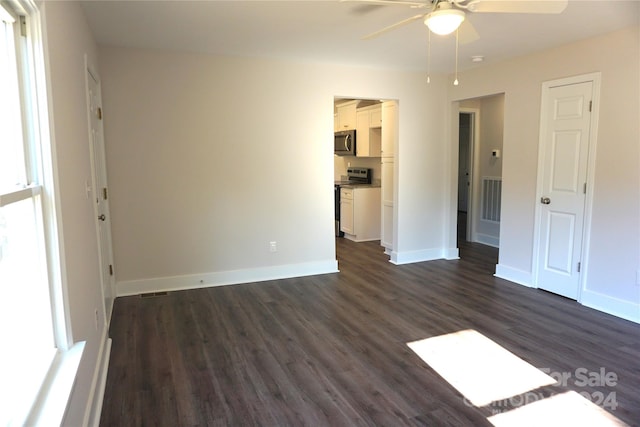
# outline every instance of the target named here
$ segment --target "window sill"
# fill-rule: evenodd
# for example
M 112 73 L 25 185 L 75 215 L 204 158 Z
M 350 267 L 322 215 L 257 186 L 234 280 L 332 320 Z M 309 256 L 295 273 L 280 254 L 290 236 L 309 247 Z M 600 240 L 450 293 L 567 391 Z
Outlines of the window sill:
M 26 424 L 32 426 L 36 426 L 45 425 L 49 426 L 56 425 L 61 425 L 63 420 L 75 381 L 85 345 L 84 341 L 75 344 L 72 348 L 66 351 L 59 351 L 56 355 L 46 379 L 30 414 Z

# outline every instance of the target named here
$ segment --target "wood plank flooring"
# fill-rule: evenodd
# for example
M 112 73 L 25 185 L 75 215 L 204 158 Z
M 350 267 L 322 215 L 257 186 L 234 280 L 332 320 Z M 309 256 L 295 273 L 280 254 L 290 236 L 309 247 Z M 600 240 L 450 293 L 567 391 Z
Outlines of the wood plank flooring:
M 337 251 L 340 273 L 309 277 L 170 293 L 166 296 L 117 298 L 110 331 L 113 343 L 101 421 L 102 426 L 447 426 L 489 426 L 488 418 L 496 409 L 495 404 L 478 408 L 464 402 L 462 395 L 407 347 L 406 343 L 467 329 L 476 330 L 534 366 L 556 372 L 599 372 L 601 367 L 618 375 L 615 387 L 577 386 L 575 380 L 562 387 L 546 387 L 547 396 L 571 389 L 581 393 L 614 392 L 618 406 L 609 412 L 628 425 L 640 425 L 640 326 L 587 308 L 572 301 L 538 290 L 530 289 L 492 277 L 498 251 L 481 245 L 462 244 L 460 260 L 427 262 L 400 266 L 390 264 L 377 242 L 357 243 L 338 238 Z

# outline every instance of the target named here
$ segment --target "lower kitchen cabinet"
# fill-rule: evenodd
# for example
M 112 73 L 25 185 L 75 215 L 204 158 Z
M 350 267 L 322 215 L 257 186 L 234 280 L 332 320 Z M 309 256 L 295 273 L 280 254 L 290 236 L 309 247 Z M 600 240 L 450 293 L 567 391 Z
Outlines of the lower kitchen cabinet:
M 379 240 L 381 227 L 380 219 L 381 193 L 380 187 L 356 187 L 354 188 L 341 188 L 340 203 L 340 229 L 345 233 L 344 237 L 357 242 L 366 241 Z
M 393 182 L 394 176 L 394 158 L 382 158 L 381 171 L 382 178 L 381 181 L 381 244 L 385 249 L 386 253 L 393 250 L 393 243 L 394 239 L 393 228 L 394 192 Z

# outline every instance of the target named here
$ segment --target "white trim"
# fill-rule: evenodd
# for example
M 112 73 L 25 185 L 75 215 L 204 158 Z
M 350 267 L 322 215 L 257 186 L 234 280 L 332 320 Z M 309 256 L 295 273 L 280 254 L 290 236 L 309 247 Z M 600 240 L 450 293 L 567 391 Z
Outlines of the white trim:
M 98 427 L 99 425 L 105 390 L 109 363 L 111 352 L 112 340 L 107 337 L 107 328 L 105 327 L 102 335 L 100 348 L 96 362 L 96 367 L 94 373 L 86 408 L 85 409 L 83 421 L 83 426 L 91 426 Z
M 459 250 L 456 246 L 455 248 L 449 248 L 444 250 L 444 258 L 447 260 L 454 260 L 459 259 Z
M 16 202 L 28 199 L 40 194 L 42 190 L 42 185 L 30 185 L 30 186 L 5 193 L 0 195 L 0 208 Z
M 355 235 L 345 233 L 344 236 L 345 239 L 355 242 L 362 242 L 379 241 L 381 237 L 368 238 L 360 239 Z
M 0 3 L 0 21 L 10 24 L 12 24 L 15 22 L 15 18 L 12 13 L 11 10 L 7 9 Z
M 475 233 L 475 219 L 479 217 L 479 203 L 480 197 L 479 192 L 480 184 L 480 180 L 478 172 L 480 170 L 479 161 L 479 155 L 478 151 L 480 146 L 480 118 L 481 110 L 478 108 L 460 107 L 458 113 L 463 113 L 471 115 L 471 119 L 473 128 L 472 130 L 473 134 L 471 139 L 469 152 L 471 156 L 470 169 L 469 173 L 470 179 L 469 198 L 467 202 L 467 234 L 465 237 L 468 241 L 477 242 L 477 233 Z M 456 200 L 457 202 L 457 195 L 458 187 L 456 184 Z M 457 165 L 459 165 L 459 152 L 458 154 Z M 459 140 L 455 142 L 459 147 Z M 457 229 L 457 217 L 455 223 Z
M 116 283 L 117 297 L 164 291 L 172 291 L 257 282 L 339 272 L 337 260 L 320 261 L 276 266 L 260 267 L 248 269 L 206 273 L 125 281 Z
M 531 272 L 526 271 L 503 265 L 504 264 L 496 264 L 496 271 L 494 275 L 496 277 L 506 280 L 528 287 L 534 288 L 538 287 L 533 284 Z
M 74 345 L 73 338 L 72 324 L 70 315 L 67 282 L 66 258 L 65 254 L 62 217 L 57 214 L 62 211 L 60 200 L 56 137 L 53 110 L 51 74 L 45 64 L 50 64 L 49 55 L 48 38 L 46 32 L 46 13 L 42 14 L 34 4 L 30 21 L 32 38 L 40 42 L 36 44 L 41 51 L 34 55 L 34 68 L 37 77 L 34 81 L 38 98 L 38 116 L 41 141 L 48 141 L 49 143 L 41 143 L 42 167 L 44 192 L 43 203 L 43 213 L 47 235 L 49 278 L 51 284 L 53 305 L 54 309 L 56 342 L 59 348 L 69 349 Z
M 607 295 L 585 289 L 581 293 L 581 304 L 590 308 L 637 323 L 640 323 L 640 304 L 615 298 Z
M 399 265 L 419 262 L 428 261 L 439 259 L 443 259 L 444 257 L 442 248 L 434 248 L 432 249 L 428 249 L 412 251 L 392 252 L 390 261 L 394 264 Z
M 582 302 L 582 292 L 586 289 L 587 278 L 593 204 L 593 191 L 595 180 L 596 152 L 599 112 L 601 77 L 601 72 L 591 73 L 543 82 L 541 92 L 540 120 L 536 193 L 536 200 L 541 196 L 543 185 L 543 178 L 542 172 L 544 164 L 544 132 L 542 120 L 544 116 L 549 90 L 554 87 L 571 85 L 588 82 L 592 82 L 592 106 L 588 152 L 587 177 L 586 175 L 587 191 L 585 197 L 581 254 L 582 271 L 579 280 L 577 301 Z M 534 243 L 533 241 L 531 283 L 537 288 L 539 264 L 541 208 L 540 204 L 536 203 L 534 215 Z
M 500 240 L 499 237 L 494 236 L 480 233 L 476 233 L 476 239 L 475 241 L 482 244 L 496 248 L 499 248 L 499 244 Z
M 101 225 L 98 220 L 99 212 L 97 203 L 93 203 L 94 211 L 94 220 L 96 237 L 98 244 L 98 260 L 100 271 L 100 280 L 101 304 L 104 309 L 104 321 L 108 328 L 110 324 L 111 316 L 115 299 L 115 280 L 113 275 L 107 276 L 107 283 L 105 283 L 105 278 L 106 272 L 109 267 L 113 268 L 113 253 L 111 233 L 111 216 L 108 202 L 106 199 L 101 202 L 106 206 L 105 210 L 106 218 Z M 90 78 L 96 82 L 97 92 L 95 95 L 99 98 L 101 104 L 101 83 L 99 75 L 96 70 L 88 55 L 85 52 L 84 56 L 85 74 L 84 72 L 85 83 L 85 91 L 88 133 L 87 135 L 90 155 L 91 177 L 91 186 L 93 193 L 93 197 L 100 198 L 101 196 L 97 179 L 97 175 L 96 162 L 101 161 L 102 169 L 106 178 L 106 156 L 104 152 L 104 133 L 102 121 L 99 122 L 100 131 L 103 136 L 101 153 L 96 154 L 94 138 L 92 131 L 91 105 L 90 92 Z M 102 239 L 101 227 L 106 227 L 107 239 Z M 105 290 L 109 290 L 110 300 L 108 303 L 105 294 Z M 108 265 L 104 265 L 104 257 L 108 258 Z
M 46 380 L 41 389 L 40 393 L 25 425 L 34 426 L 47 426 L 62 425 L 63 420 L 74 386 L 78 369 L 85 347 L 85 341 L 74 344 L 72 348 L 66 351 L 59 351 L 55 358 Z

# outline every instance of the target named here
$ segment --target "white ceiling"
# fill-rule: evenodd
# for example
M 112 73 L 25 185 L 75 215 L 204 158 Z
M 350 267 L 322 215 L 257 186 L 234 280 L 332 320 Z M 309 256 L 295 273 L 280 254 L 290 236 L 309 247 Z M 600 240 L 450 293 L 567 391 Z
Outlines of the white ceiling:
M 362 36 L 419 13 L 405 5 L 382 6 L 334 0 L 316 1 L 221 1 L 89 0 L 83 2 L 85 13 L 98 44 L 110 46 L 167 49 L 237 56 L 268 57 L 316 62 L 342 63 L 360 66 L 420 70 L 427 70 L 427 30 L 421 19 L 371 40 L 361 40 Z M 483 55 L 487 64 L 639 24 L 640 18 L 640 2 L 636 0 L 581 1 L 570 0 L 567 9 L 560 15 L 468 13 L 467 18 L 481 36 L 476 42 L 460 45 L 460 70 L 472 68 L 471 55 Z M 453 72 L 455 40 L 453 36 L 432 36 L 431 72 Z

